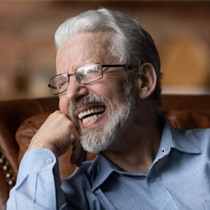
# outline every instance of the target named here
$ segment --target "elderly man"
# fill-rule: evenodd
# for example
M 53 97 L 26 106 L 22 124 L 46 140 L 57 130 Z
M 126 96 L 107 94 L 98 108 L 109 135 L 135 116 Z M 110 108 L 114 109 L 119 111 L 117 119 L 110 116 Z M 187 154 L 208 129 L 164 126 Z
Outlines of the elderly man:
M 12 210 L 19 209 L 50 209 L 110 210 L 115 209 L 123 210 L 158 209 L 170 210 L 181 209 L 210 209 L 210 130 L 196 130 L 184 131 L 173 128 L 167 123 L 163 117 L 158 115 L 157 108 L 160 101 L 160 62 L 158 52 L 150 35 L 137 22 L 124 14 L 103 9 L 94 11 L 88 11 L 76 17 L 67 20 L 59 27 L 55 35 L 57 50 L 56 66 L 57 74 L 50 80 L 49 85 L 54 94 L 59 94 L 59 110 L 50 115 L 43 125 L 33 138 L 26 154 L 22 160 L 16 185 L 11 192 L 7 208 Z M 60 181 L 57 157 L 65 153 L 71 144 L 74 148 L 71 162 L 79 166 L 70 178 Z M 91 162 L 85 162 L 85 151 L 93 152 L 98 154 L 95 160 Z

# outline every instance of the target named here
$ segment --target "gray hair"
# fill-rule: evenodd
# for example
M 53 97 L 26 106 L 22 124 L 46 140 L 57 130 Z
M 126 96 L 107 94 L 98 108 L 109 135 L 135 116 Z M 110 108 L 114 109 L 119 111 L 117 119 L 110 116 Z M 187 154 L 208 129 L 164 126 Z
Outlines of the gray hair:
M 56 48 L 59 49 L 62 43 L 67 39 L 76 34 L 84 32 L 111 32 L 112 36 L 108 48 L 110 52 L 114 57 L 118 58 L 121 63 L 135 66 L 139 66 L 144 63 L 148 63 L 152 64 L 155 69 L 157 77 L 157 85 L 155 90 L 153 94 L 153 99 L 159 102 L 160 98 L 161 88 L 160 82 L 161 78 L 160 65 L 160 60 L 159 55 L 153 40 L 149 33 L 143 29 L 137 21 L 126 15 L 122 13 L 106 9 L 102 9 L 94 10 L 90 10 L 79 15 L 75 17 L 67 19 L 58 29 L 55 34 L 55 38 Z

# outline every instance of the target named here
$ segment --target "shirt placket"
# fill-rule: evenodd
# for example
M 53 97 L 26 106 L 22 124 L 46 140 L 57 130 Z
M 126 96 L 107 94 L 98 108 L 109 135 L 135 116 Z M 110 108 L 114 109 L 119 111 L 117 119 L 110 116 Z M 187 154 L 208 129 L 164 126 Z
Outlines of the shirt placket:
M 148 173 L 146 181 L 147 181 L 147 185 L 151 195 L 152 195 L 156 204 L 157 209 L 166 210 L 170 209 L 171 210 L 178 210 L 178 208 L 175 203 L 171 195 L 167 189 L 164 185 L 159 176 L 155 168 L 155 166 L 153 166 L 152 170 Z

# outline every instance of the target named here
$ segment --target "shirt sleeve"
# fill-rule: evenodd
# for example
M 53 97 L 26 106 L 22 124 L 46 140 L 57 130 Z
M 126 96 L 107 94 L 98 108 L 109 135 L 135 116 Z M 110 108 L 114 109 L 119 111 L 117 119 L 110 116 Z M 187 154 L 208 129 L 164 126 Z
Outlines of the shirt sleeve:
M 29 151 L 25 154 L 21 162 L 19 169 L 16 185 L 11 189 L 9 199 L 7 203 L 7 210 L 24 210 L 28 209 L 51 210 L 64 210 L 69 209 L 67 203 L 66 203 L 64 194 L 61 189 L 61 181 L 60 179 L 58 162 L 56 156 L 52 152 L 47 149 L 40 149 L 36 148 Z

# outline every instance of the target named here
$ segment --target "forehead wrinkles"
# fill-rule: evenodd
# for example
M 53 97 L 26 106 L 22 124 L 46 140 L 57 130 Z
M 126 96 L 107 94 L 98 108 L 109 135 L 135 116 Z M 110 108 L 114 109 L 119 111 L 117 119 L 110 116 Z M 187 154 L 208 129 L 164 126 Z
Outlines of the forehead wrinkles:
M 110 43 L 110 33 L 102 33 L 100 32 L 94 33 L 87 32 L 85 33 L 78 34 L 72 37 L 65 41 L 57 52 L 56 63 L 58 70 L 59 68 L 63 69 L 66 68 L 71 67 L 75 69 L 82 65 L 89 63 L 93 63 L 106 61 L 108 58 L 106 57 L 111 57 L 111 56 L 108 49 L 109 49 Z M 68 64 L 73 64 L 71 65 Z

